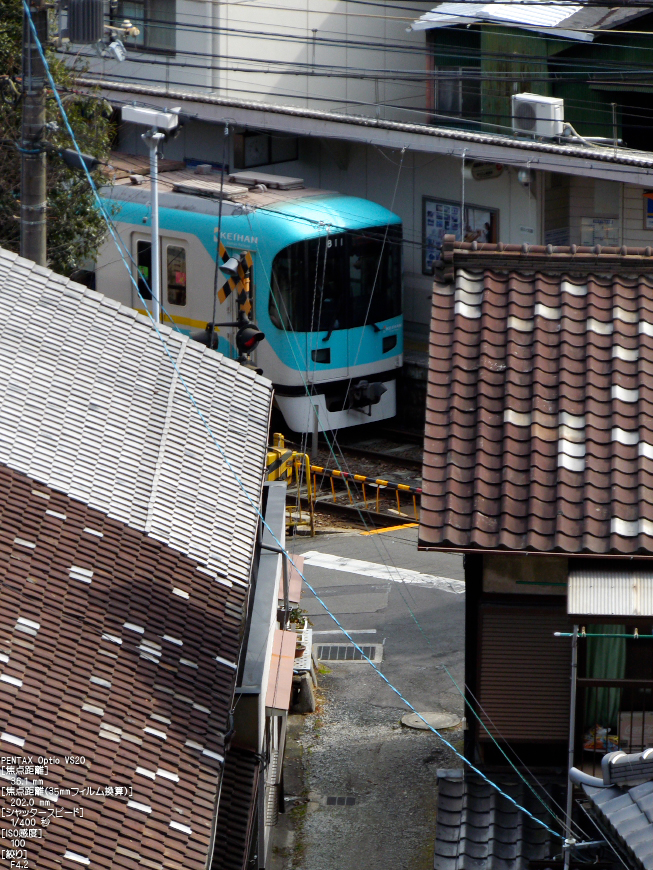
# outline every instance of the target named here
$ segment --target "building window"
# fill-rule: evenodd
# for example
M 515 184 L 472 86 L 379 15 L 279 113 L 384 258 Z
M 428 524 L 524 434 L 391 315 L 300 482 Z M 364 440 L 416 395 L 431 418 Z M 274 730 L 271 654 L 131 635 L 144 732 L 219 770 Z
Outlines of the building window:
M 137 37 L 130 37 L 125 39 L 125 45 L 136 49 L 156 51 L 168 54 L 174 54 L 176 50 L 176 0 L 118 0 L 112 15 L 112 26 L 120 26 L 125 19 L 130 20 L 132 24 L 139 28 L 140 32 Z
M 478 68 L 468 67 L 447 67 L 439 66 L 434 69 L 434 113 L 439 116 L 444 116 L 472 121 L 479 121 L 481 112 L 480 85 L 480 72 Z M 446 120 L 446 118 L 435 117 L 434 122 Z
M 166 251 L 167 275 L 167 300 L 169 304 L 179 306 L 186 306 L 186 252 L 184 248 L 179 246 L 168 245 Z
M 464 223 L 461 219 L 461 204 L 449 201 L 432 199 L 424 196 L 423 203 L 423 274 L 433 275 L 436 261 L 439 260 L 444 235 L 453 234 L 457 240 L 496 243 L 498 236 L 499 210 L 471 204 L 465 206 Z
M 294 137 L 253 132 L 237 133 L 234 139 L 234 161 L 237 169 L 245 169 L 278 163 L 293 161 L 298 159 L 298 138 Z

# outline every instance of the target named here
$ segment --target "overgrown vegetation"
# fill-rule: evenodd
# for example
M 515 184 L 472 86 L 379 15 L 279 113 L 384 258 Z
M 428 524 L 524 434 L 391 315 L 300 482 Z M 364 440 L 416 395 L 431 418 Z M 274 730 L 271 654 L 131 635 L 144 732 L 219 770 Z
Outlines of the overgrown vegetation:
M 20 242 L 20 154 L 15 145 L 19 141 L 22 112 L 21 56 L 22 48 L 22 0 L 3 0 L 1 5 L 0 32 L 0 246 L 18 252 Z M 106 233 L 104 221 L 97 210 L 85 174 L 68 168 L 57 154 L 47 154 L 47 238 L 48 266 L 67 276 L 89 259 L 94 259 Z M 113 132 L 110 105 L 86 87 L 82 93 L 77 86 L 77 79 L 84 70 L 81 66 L 68 67 L 49 50 L 48 61 L 81 150 L 107 162 Z M 46 89 L 46 122 L 51 125 L 46 131 L 45 140 L 58 148 L 74 147 L 65 129 L 52 93 Z M 93 174 L 97 184 L 106 184 L 106 180 L 97 169 Z

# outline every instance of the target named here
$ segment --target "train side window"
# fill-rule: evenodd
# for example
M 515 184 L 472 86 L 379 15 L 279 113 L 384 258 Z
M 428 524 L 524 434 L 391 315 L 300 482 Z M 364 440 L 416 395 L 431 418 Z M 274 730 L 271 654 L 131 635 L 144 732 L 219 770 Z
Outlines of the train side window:
M 294 329 L 298 331 L 305 331 L 303 312 L 304 307 L 302 295 L 305 291 L 305 269 L 306 263 L 304 242 L 299 242 L 285 248 L 277 254 L 273 261 L 271 279 L 271 291 L 268 310 L 271 321 L 279 329 Z
M 139 292 L 143 299 L 149 300 L 153 297 L 150 290 L 151 272 L 151 242 L 138 240 L 136 250 L 136 261 L 138 277 L 137 283 Z
M 186 249 L 180 246 L 168 245 L 166 249 L 167 277 L 167 300 L 169 304 L 179 306 L 186 306 L 186 279 L 187 275 L 186 266 Z

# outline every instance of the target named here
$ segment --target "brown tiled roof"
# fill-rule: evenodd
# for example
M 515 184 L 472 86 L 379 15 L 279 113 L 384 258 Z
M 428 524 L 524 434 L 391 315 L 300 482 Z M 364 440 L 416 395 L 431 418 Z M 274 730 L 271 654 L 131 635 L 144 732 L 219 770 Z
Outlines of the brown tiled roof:
M 246 589 L 209 573 L 187 556 L 107 515 L 5 466 L 0 466 L 0 754 L 57 757 L 41 778 L 46 789 L 71 789 L 50 806 L 54 814 L 45 828 L 37 816 L 41 839 L 26 840 L 29 865 L 42 870 L 71 867 L 206 870 L 229 713 L 232 701 Z M 83 756 L 82 763 L 65 763 L 65 756 Z M 5 763 L 3 788 L 12 787 Z M 128 794 L 115 794 L 115 787 L 128 789 Z M 3 839 L 0 848 L 11 848 Z
M 244 870 L 248 856 L 247 851 L 250 843 L 253 818 L 256 805 L 259 765 L 259 760 L 255 753 L 238 747 L 231 747 L 227 753 L 221 791 L 213 861 L 210 870 Z
M 445 277 L 435 285 L 431 331 L 420 545 L 468 550 L 497 549 L 600 554 L 653 554 L 653 262 L 652 249 L 524 248 L 517 246 L 454 244 L 448 239 L 444 248 Z

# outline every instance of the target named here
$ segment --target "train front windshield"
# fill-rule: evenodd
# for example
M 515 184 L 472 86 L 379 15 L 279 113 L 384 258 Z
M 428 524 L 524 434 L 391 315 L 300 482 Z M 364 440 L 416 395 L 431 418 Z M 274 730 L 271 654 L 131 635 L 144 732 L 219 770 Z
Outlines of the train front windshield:
M 276 255 L 272 267 L 269 313 L 274 326 L 300 332 L 328 331 L 358 327 L 387 320 L 401 314 L 401 255 L 402 243 L 401 226 L 392 225 L 336 234 L 299 242 L 285 248 Z

